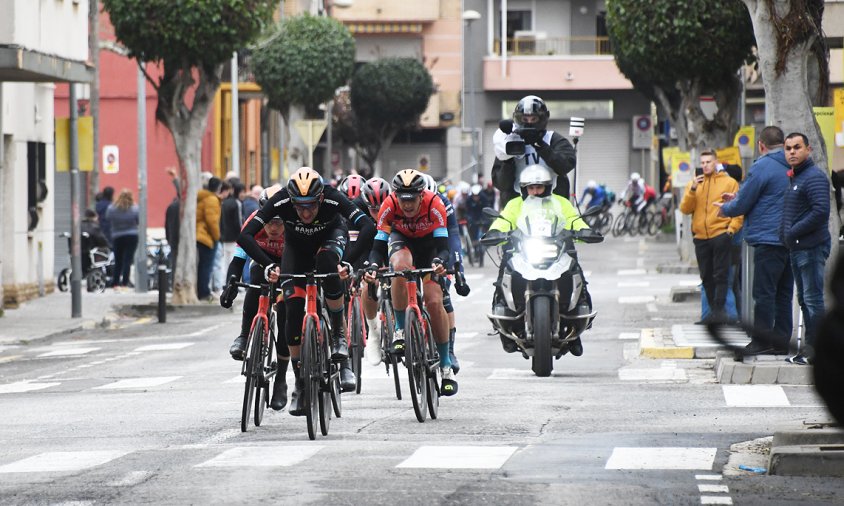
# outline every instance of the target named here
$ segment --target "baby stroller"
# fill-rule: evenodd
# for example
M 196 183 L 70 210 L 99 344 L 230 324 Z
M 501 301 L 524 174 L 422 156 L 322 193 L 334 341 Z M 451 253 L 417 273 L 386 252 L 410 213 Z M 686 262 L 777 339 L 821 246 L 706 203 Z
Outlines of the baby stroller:
M 114 256 L 108 247 L 100 246 L 93 246 L 90 235 L 86 232 L 82 232 L 81 253 L 83 278 L 86 283 L 87 291 L 101 293 L 105 291 L 106 287 L 111 286 L 114 264 Z M 72 268 L 66 267 L 60 271 L 57 280 L 57 286 L 60 291 L 65 292 L 69 290 Z M 71 235 L 68 231 L 60 234 L 61 237 L 66 237 L 68 241 L 68 249 L 72 255 Z

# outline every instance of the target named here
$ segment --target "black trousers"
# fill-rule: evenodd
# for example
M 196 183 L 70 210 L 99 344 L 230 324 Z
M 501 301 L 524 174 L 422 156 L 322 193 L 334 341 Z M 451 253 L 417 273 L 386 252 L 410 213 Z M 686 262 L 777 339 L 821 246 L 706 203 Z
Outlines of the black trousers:
M 699 267 L 700 274 L 706 295 L 713 313 L 720 316 L 724 315 L 727 290 L 728 272 L 731 262 L 731 235 L 724 233 L 709 239 L 693 239 L 695 251 Z

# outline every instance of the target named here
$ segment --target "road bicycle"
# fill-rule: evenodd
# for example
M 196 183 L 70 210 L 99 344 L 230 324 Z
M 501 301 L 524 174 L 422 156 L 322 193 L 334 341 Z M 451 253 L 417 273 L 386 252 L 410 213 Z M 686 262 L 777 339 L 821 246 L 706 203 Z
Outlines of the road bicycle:
M 332 412 L 337 418 L 341 417 L 342 405 L 339 375 L 339 364 L 332 362 L 328 338 L 331 334 L 327 310 L 321 288 L 321 283 L 326 279 L 338 277 L 338 273 L 319 274 L 311 272 L 303 274 L 281 274 L 278 279 L 285 280 L 303 279 L 306 283 L 305 292 L 305 315 L 303 319 L 301 339 L 300 376 L 304 382 L 303 398 L 306 414 L 307 434 L 312 441 L 316 438 L 317 422 L 322 436 L 328 436 Z
M 407 369 L 412 403 L 417 420 L 422 423 L 426 420 L 428 413 L 435 420 L 438 416 L 441 376 L 438 351 L 433 337 L 429 315 L 424 305 L 421 279 L 424 275 L 434 273 L 434 268 L 420 268 L 376 273 L 376 278 L 383 279 L 401 277 L 407 279 L 407 307 L 405 311 L 405 334 L 404 361 Z M 455 274 L 452 270 L 447 274 Z
M 392 372 L 397 400 L 402 400 L 402 394 L 398 369 L 398 365 L 402 360 L 402 356 L 391 352 L 393 344 L 395 325 L 395 318 L 392 303 L 390 278 L 382 278 L 378 280 L 380 292 L 379 301 L 379 324 L 381 327 L 381 339 L 382 363 L 385 365 L 387 376 Z
M 252 321 L 246 346 L 246 354 L 243 361 L 241 374 L 246 377 L 241 417 L 241 431 L 246 432 L 248 427 L 250 414 L 254 414 L 254 423 L 256 427 L 261 425 L 265 409 L 269 402 L 270 383 L 274 380 L 277 370 L 277 364 L 274 350 L 278 333 L 275 304 L 271 302 L 271 298 L 275 298 L 280 292 L 275 283 L 257 285 L 239 282 L 232 276 L 230 283 L 239 287 L 256 289 L 260 290 L 258 305 L 258 310 Z
M 482 266 L 482 259 L 477 248 L 476 242 L 471 235 L 468 220 L 464 218 L 458 220 L 458 225 L 461 243 L 465 258 L 466 258 L 471 266 Z
M 346 334 L 347 338 L 352 369 L 356 379 L 356 386 L 355 393 L 360 395 L 361 387 L 362 359 L 368 336 L 367 335 L 366 321 L 363 308 L 362 299 L 362 290 L 361 281 L 365 271 L 361 270 L 351 278 L 351 280 L 347 285 L 347 316 L 346 320 L 347 330 Z

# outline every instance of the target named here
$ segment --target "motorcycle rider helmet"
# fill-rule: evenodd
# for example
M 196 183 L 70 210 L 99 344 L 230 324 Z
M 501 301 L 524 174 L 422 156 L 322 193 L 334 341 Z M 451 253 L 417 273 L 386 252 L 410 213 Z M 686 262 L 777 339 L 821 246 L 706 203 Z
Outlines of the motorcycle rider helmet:
M 259 206 L 263 207 L 271 197 L 281 189 L 281 184 L 275 184 L 271 186 L 262 190 L 259 197 Z
M 589 180 L 587 183 L 587 188 L 592 189 L 596 189 L 598 185 L 597 184 L 595 180 Z
M 287 190 L 294 204 L 309 204 L 314 203 L 322 196 L 324 185 L 321 178 L 317 172 L 311 168 L 307 167 L 301 167 L 292 174 L 287 183 Z
M 425 189 L 426 183 L 421 173 L 413 169 L 405 169 L 398 172 L 394 177 L 392 181 L 393 190 L 400 200 L 410 200 L 415 198 Z
M 532 94 L 521 99 L 517 104 L 514 111 L 513 118 L 514 123 L 520 127 L 529 127 L 542 131 L 546 130 L 548 121 L 550 114 L 546 105 L 542 99 Z
M 338 186 L 338 189 L 347 196 L 350 200 L 354 200 L 361 194 L 363 185 L 367 181 L 361 176 L 356 174 L 352 174 L 343 179 Z
M 551 195 L 553 181 L 553 177 L 548 168 L 538 164 L 534 164 L 527 167 L 522 171 L 519 177 L 520 192 L 523 199 L 528 198 L 527 187 L 534 185 L 545 185 L 545 190 L 539 197 L 546 197 Z
M 438 193 L 438 190 L 436 182 L 433 177 L 428 174 L 422 173 L 422 176 L 425 182 L 425 189 L 426 189 L 434 193 Z
M 384 179 L 376 177 L 368 180 L 363 186 L 362 192 L 369 208 L 372 209 L 380 209 L 382 203 L 391 194 L 391 189 L 389 183 Z

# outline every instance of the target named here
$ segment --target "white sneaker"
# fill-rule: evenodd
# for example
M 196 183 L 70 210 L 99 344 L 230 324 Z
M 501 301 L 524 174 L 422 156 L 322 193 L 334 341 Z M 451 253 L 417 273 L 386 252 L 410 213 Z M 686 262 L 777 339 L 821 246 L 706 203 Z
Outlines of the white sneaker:
M 393 344 L 391 352 L 398 355 L 404 355 L 404 350 L 405 342 L 404 344 L 405 339 L 404 330 L 395 329 L 393 337 Z
M 376 366 L 381 363 L 382 356 L 381 353 L 381 341 L 380 322 L 378 319 L 369 320 L 369 332 L 367 338 L 367 342 L 364 350 L 365 356 L 371 365 Z

